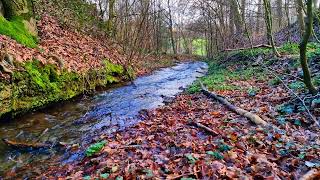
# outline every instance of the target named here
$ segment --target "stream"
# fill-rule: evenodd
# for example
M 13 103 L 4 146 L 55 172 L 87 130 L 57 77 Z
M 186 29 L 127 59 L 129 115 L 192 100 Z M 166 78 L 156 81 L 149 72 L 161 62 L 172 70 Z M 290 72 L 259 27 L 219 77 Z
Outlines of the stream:
M 192 84 L 199 77 L 204 76 L 207 71 L 207 64 L 203 62 L 190 62 L 188 63 L 180 63 L 173 67 L 161 69 L 148 76 L 139 77 L 132 83 L 111 88 L 105 91 L 98 91 L 92 96 L 84 96 L 75 100 L 55 105 L 38 111 L 32 112 L 8 122 L 1 122 L 0 127 L 0 137 L 20 142 L 62 142 L 66 144 L 78 145 L 82 152 L 81 147 L 89 143 L 96 137 L 102 133 L 106 134 L 125 129 L 141 121 L 138 116 L 140 112 L 156 108 L 165 104 L 166 101 L 172 100 L 174 96 L 183 91 L 187 86 Z M 0 140 L 0 180 L 9 172 L 15 172 L 15 175 L 25 178 L 43 172 L 50 163 L 63 164 L 72 162 L 83 158 L 83 153 L 70 153 L 65 151 L 54 148 L 45 150 L 40 150 L 20 151 L 9 147 Z

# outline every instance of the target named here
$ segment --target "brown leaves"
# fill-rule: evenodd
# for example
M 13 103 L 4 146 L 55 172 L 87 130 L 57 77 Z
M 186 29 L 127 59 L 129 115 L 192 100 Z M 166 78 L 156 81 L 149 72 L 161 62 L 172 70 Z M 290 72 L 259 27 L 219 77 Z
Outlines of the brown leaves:
M 104 136 L 109 143 L 102 151 L 108 155 L 100 157 L 100 165 L 91 164 L 87 158 L 82 164 L 87 164 L 86 168 L 78 165 L 72 173 L 89 168 L 91 177 L 99 177 L 99 172 L 109 172 L 112 178 L 120 175 L 129 179 L 135 178 L 148 179 L 178 179 L 184 177 L 200 179 L 287 179 L 300 177 L 310 169 L 307 165 L 317 166 L 319 160 L 319 153 L 316 148 L 320 141 L 319 135 L 301 127 L 297 127 L 289 123 L 285 126 L 263 128 L 254 126 L 240 116 L 229 111 L 220 104 L 212 102 L 202 95 L 179 95 L 172 104 L 149 112 L 146 120 L 122 132 L 118 132 L 112 136 Z M 255 97 L 249 97 L 242 92 L 223 91 L 225 95 L 231 97 L 237 105 L 241 104 L 245 107 L 256 106 L 260 113 L 265 116 L 272 111 L 269 105 L 273 105 L 272 99 L 264 98 L 267 94 L 273 92 L 268 87 L 262 86 L 263 91 Z M 196 126 L 190 126 L 190 121 L 196 121 L 219 133 L 217 135 L 213 135 Z M 112 166 L 118 167 L 117 172 L 112 172 Z M 276 123 L 276 119 L 270 118 L 270 123 Z M 270 104 L 266 105 L 265 100 Z
M 9 53 L 13 55 L 18 62 L 23 62 L 35 59 L 40 60 L 43 64 L 50 63 L 57 63 L 47 58 L 52 54 L 64 60 L 65 67 L 70 71 L 83 72 L 93 68 L 103 68 L 103 60 L 107 59 L 116 64 L 124 64 L 126 60 L 125 56 L 120 54 L 117 49 L 112 47 L 108 41 L 104 39 L 96 39 L 73 31 L 69 29 L 62 28 L 54 18 L 50 16 L 44 15 L 38 23 L 38 27 L 40 40 L 38 48 L 28 48 L 5 36 L 0 35 L 0 42 L 7 42 Z

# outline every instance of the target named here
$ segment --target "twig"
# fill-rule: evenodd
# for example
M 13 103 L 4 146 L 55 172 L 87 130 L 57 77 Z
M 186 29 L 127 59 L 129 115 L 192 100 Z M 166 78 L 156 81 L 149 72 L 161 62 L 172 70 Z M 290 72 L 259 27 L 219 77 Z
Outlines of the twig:
M 201 128 L 210 133 L 213 135 L 219 135 L 219 133 L 204 125 L 198 122 L 190 122 L 190 125 L 192 125 L 196 127 Z
M 302 105 L 303 105 L 307 112 L 307 113 L 312 120 L 313 120 L 316 125 L 320 127 L 320 125 L 316 118 L 313 116 L 309 109 L 306 105 L 304 100 L 296 93 L 289 87 L 288 86 L 279 76 L 272 71 L 270 71 L 274 69 L 267 67 L 263 64 L 262 65 L 269 73 L 275 77 L 280 80 L 285 87 L 285 88 L 289 90 L 289 92 L 295 96 L 300 102 L 301 100 Z
M 199 170 L 191 173 L 190 173 L 179 175 L 175 177 L 171 178 L 167 178 L 170 180 L 173 180 L 181 178 L 185 176 L 195 175 L 193 174 L 201 172 Z
M 38 140 L 39 142 L 42 137 L 43 136 L 49 131 L 49 128 L 47 128 L 38 136 Z
M 120 147 L 120 149 L 134 148 L 140 148 L 143 146 L 141 145 L 128 145 Z
M 249 49 L 264 48 L 272 48 L 272 46 L 265 44 L 260 44 L 262 45 L 251 46 L 253 47 L 244 48 L 230 49 L 224 49 L 223 52 L 234 51 L 245 50 Z

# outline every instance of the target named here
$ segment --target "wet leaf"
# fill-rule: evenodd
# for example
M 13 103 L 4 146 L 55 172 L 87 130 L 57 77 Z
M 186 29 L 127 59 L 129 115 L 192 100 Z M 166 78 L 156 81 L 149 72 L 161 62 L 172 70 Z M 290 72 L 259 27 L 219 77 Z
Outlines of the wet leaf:
M 197 160 L 197 158 L 196 158 L 191 154 L 186 154 L 185 156 L 190 164 L 195 164 Z
M 218 147 L 219 151 L 223 152 L 228 151 L 232 149 L 231 147 L 225 144 L 220 144 Z
M 306 161 L 305 164 L 306 166 L 311 168 L 316 167 L 316 168 L 320 167 L 320 163 L 308 161 Z
M 213 156 L 215 159 L 220 160 L 224 158 L 223 155 L 218 152 L 208 151 L 207 150 L 207 154 Z
M 88 157 L 92 156 L 98 152 L 100 152 L 100 151 L 107 143 L 106 141 L 102 141 L 97 143 L 96 143 L 89 146 L 85 153 L 87 157 L 88 155 Z
M 105 179 L 106 179 L 111 175 L 108 173 L 104 173 L 106 174 L 102 174 L 101 173 L 100 178 Z

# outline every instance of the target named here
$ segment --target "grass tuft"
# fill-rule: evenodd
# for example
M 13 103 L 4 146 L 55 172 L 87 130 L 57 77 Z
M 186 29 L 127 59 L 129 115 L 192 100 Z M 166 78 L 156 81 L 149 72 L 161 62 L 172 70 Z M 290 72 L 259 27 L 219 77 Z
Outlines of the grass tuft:
M 0 16 L 0 34 L 8 36 L 20 43 L 28 47 L 32 48 L 36 48 L 37 46 L 37 41 L 36 37 L 32 36 L 26 29 L 23 22 L 22 23 L 22 19 L 18 18 L 13 18 L 13 19 L 9 21 L 2 16 Z

